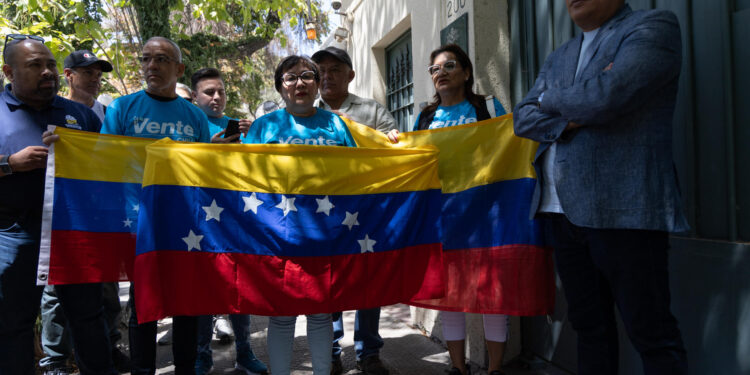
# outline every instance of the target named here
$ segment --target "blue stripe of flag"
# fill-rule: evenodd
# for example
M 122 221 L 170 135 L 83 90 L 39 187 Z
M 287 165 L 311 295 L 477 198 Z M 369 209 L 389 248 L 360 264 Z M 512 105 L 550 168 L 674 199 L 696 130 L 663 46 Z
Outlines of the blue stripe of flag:
M 198 250 L 188 245 L 189 241 L 198 241 L 201 251 L 283 256 L 323 256 L 361 253 L 368 248 L 361 245 L 361 241 L 371 241 L 373 252 L 395 250 L 410 246 L 439 242 L 440 190 L 363 195 L 328 196 L 328 200 L 335 206 L 327 213 L 319 212 L 318 200 L 323 200 L 326 196 L 255 193 L 255 198 L 263 202 L 257 209 L 257 213 L 246 207 L 245 199 L 250 199 L 253 193 L 207 188 L 160 185 L 153 185 L 145 188 L 141 197 L 140 225 L 137 243 L 137 254 L 158 250 Z M 294 199 L 295 211 L 290 211 L 285 215 L 282 209 L 277 207 L 283 198 Z M 222 210 L 218 220 L 209 217 L 204 207 L 211 207 L 214 200 Z M 347 212 L 349 217 L 356 214 L 357 225 L 346 225 Z
M 138 207 L 141 184 L 81 180 L 55 177 L 52 230 L 72 230 L 94 232 L 112 232 L 135 233 L 139 206 Z
M 461 192 L 443 195 L 443 250 L 452 250 L 493 247 L 516 244 L 543 245 L 540 224 L 535 220 L 529 220 L 530 206 L 536 180 L 528 178 L 502 181 L 475 187 Z

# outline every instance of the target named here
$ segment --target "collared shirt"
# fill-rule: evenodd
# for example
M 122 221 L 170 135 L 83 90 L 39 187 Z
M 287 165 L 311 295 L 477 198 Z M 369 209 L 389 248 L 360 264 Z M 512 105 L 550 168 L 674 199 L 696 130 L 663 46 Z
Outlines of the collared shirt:
M 48 125 L 52 125 L 87 131 L 98 132 L 101 124 L 95 113 L 84 105 L 61 97 L 55 96 L 49 105 L 40 110 L 36 110 L 21 101 L 11 93 L 11 86 L 9 83 L 0 95 L 0 155 L 10 155 L 16 153 L 29 146 L 45 146 L 42 142 L 42 133 L 46 130 Z M 38 169 L 26 172 L 18 172 L 8 176 L 0 177 L 0 206 L 5 211 L 12 211 L 21 215 L 27 214 L 36 215 L 40 214 L 42 205 L 44 182 L 44 169 Z
M 361 124 L 366 125 L 376 130 L 386 133 L 390 130 L 397 128 L 397 124 L 394 118 L 386 108 L 374 100 L 362 98 L 356 95 L 350 93 L 344 101 L 338 111 L 344 113 L 354 121 Z M 330 111 L 332 109 L 321 97 L 317 106 Z
M 555 180 L 554 161 L 556 157 L 556 141 L 546 150 L 542 156 L 542 164 L 543 180 L 541 201 L 538 212 L 564 213 L 560 202 L 556 187 Z M 579 55 L 576 73 L 576 78 L 589 62 L 593 55 L 593 51 L 589 48 L 598 33 L 599 28 L 583 33 L 583 39 Z M 541 101 L 544 98 L 540 97 Z

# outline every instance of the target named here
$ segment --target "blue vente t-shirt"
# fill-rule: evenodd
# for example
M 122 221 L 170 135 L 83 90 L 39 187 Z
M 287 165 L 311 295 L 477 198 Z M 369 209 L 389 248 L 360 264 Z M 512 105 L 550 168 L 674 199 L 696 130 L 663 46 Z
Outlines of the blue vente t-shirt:
M 284 109 L 277 110 L 259 118 L 251 125 L 246 138 L 244 138 L 243 143 L 253 144 L 266 143 L 295 144 L 341 146 L 356 147 L 356 144 L 346 125 L 337 114 L 318 108 L 313 116 L 305 117 L 293 116 Z
M 212 117 L 208 116 L 209 128 L 210 136 L 212 137 L 218 133 L 226 129 L 228 123 L 231 118 L 225 115 L 221 117 Z
M 205 113 L 189 102 L 179 97 L 173 98 L 163 98 L 151 96 L 144 91 L 140 91 L 117 99 L 108 107 L 101 133 L 159 139 L 166 137 L 176 141 L 201 142 L 210 142 L 211 137 L 209 131 L 208 120 Z
M 429 129 L 433 129 L 477 122 L 477 115 L 475 109 L 468 100 L 465 100 L 460 103 L 450 106 L 438 106 L 435 113 L 433 120 L 429 125 Z M 495 109 L 495 116 L 490 116 L 495 117 L 504 115 L 505 113 L 504 109 L 497 99 L 493 97 L 493 101 Z M 417 117 L 413 129 L 414 131 L 418 130 L 419 119 L 421 115 L 421 112 Z

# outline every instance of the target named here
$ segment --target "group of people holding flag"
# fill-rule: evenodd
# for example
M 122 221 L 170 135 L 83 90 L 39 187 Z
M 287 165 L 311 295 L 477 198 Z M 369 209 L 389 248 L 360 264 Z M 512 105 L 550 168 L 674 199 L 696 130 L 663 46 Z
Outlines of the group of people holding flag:
M 103 123 L 91 109 L 96 105 L 59 98 L 56 60 L 39 36 L 13 34 L 6 36 L 3 71 L 10 81 L 0 99 L 0 374 L 33 374 L 33 325 L 39 309 L 42 283 L 52 283 L 67 321 L 81 374 L 115 374 L 112 346 L 103 312 L 102 283 L 78 281 L 75 266 L 62 278 L 54 274 L 62 256 L 49 253 L 61 239 L 75 239 L 68 249 L 84 248 L 101 239 L 129 238 L 119 245 L 130 258 L 130 372 L 137 375 L 156 372 L 156 319 L 173 315 L 173 355 L 176 374 L 206 374 L 212 371 L 209 314 L 232 313 L 237 319 L 237 369 L 247 373 L 266 373 L 269 369 L 253 353 L 248 340 L 249 312 L 270 316 L 267 344 L 272 374 L 289 375 L 296 315 L 305 314 L 314 375 L 342 374 L 340 339 L 343 335 L 340 310 L 358 307 L 355 337 L 358 369 L 367 374 L 389 374 L 378 353 L 384 343 L 377 330 L 381 304 L 401 302 L 440 310 L 453 375 L 470 374 L 465 355 L 465 312 L 483 313 L 489 375 L 500 375 L 510 315 L 540 315 L 552 312 L 555 288 L 549 246 L 554 247 L 579 344 L 580 374 L 617 373 L 617 342 L 613 305 L 620 310 L 627 331 L 642 356 L 646 374 L 687 373 L 686 357 L 676 320 L 670 313 L 666 272 L 667 232 L 687 229 L 679 202 L 671 159 L 671 116 L 679 71 L 679 28 L 671 12 L 632 12 L 624 1 L 566 0 L 570 15 L 584 33 L 552 53 L 533 88 L 509 117 L 498 100 L 474 93 L 473 63 L 460 47 L 450 44 L 432 51 L 427 71 L 435 88 L 434 100 L 421 111 L 411 132 L 399 133 L 391 116 L 380 104 L 347 92 L 354 75 L 351 57 L 343 50 L 330 46 L 309 57 L 293 55 L 282 60 L 273 75 L 285 106 L 254 121 L 233 121 L 223 114 L 226 95 L 219 71 L 205 68 L 193 75 L 193 99 L 202 96 L 197 106 L 176 96 L 175 88 L 185 69 L 180 48 L 170 39 L 155 36 L 144 43 L 140 60 L 147 89 L 116 99 L 106 110 Z M 103 149 L 105 144 L 139 143 L 131 162 L 140 174 L 135 184 L 85 182 L 64 157 L 66 150 L 76 136 L 63 129 L 45 129 L 49 125 L 104 134 L 85 150 Z M 117 201 L 130 207 L 125 219 L 113 218 L 118 230 L 101 230 L 107 223 L 86 223 L 100 229 L 95 242 L 75 230 L 81 211 L 100 219 L 94 208 L 74 207 L 75 197 L 87 195 L 84 206 L 102 204 L 94 195 L 127 188 L 132 192 Z M 77 57 L 84 64 L 109 68 L 87 50 Z M 207 286 L 193 290 L 185 273 L 198 273 Z M 141 143 L 114 136 L 169 140 Z M 542 217 L 547 225 L 548 243 L 542 239 Z M 202 146 L 211 142 L 253 145 Z M 64 369 L 49 369 L 48 374 L 65 374 Z M 412 171 L 388 176 L 386 170 Z M 126 213 L 107 206 L 103 212 Z M 308 146 L 345 146 L 325 149 Z

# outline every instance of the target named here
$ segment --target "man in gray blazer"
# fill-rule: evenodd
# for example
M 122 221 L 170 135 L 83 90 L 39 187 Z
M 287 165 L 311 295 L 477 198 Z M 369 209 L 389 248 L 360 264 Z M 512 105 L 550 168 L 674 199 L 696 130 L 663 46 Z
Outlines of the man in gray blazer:
M 672 121 L 681 63 L 681 44 L 679 24 L 673 13 L 666 11 L 634 11 L 622 0 L 566 0 L 570 17 L 584 32 L 552 52 L 542 68 L 534 86 L 514 110 L 515 131 L 517 135 L 541 142 L 534 162 L 539 180 L 532 206 L 532 215 L 547 218 L 546 227 L 555 252 L 557 268 L 569 305 L 569 318 L 578 335 L 578 374 L 616 374 L 618 367 L 617 331 L 613 306 L 617 307 L 631 341 L 640 354 L 646 374 L 686 374 L 687 368 L 686 355 L 676 318 L 671 314 L 667 267 L 668 233 L 688 230 L 681 206 L 672 156 Z

